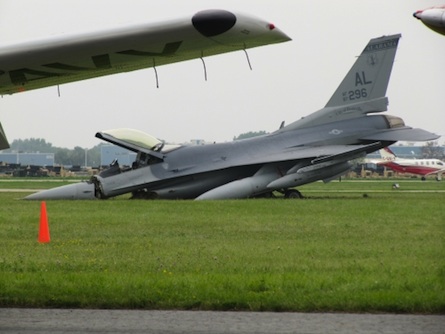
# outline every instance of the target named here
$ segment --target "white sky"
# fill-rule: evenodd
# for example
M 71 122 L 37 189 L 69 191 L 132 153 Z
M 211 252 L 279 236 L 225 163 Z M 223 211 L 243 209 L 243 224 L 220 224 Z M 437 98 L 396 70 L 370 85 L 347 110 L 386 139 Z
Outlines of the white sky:
M 78 146 L 89 148 L 100 143 L 94 136 L 97 131 L 113 128 L 126 127 L 138 129 L 170 142 L 187 142 L 191 139 L 203 139 L 207 141 L 227 141 L 244 132 L 264 130 L 270 132 L 277 129 L 283 119 L 288 124 L 323 107 L 326 103 L 370 38 L 397 33 L 402 35 L 387 94 L 390 102 L 388 114 L 401 116 L 407 125 L 445 135 L 444 75 L 445 71 L 445 37 L 430 30 L 412 16 L 414 11 L 443 3 L 439 1 L 403 0 L 267 0 L 167 0 L 157 1 L 135 0 L 0 0 L 0 44 L 5 45 L 23 40 L 127 24 L 131 22 L 148 22 L 191 15 L 200 10 L 214 8 L 245 12 L 272 22 L 292 38 L 291 42 L 249 50 L 253 71 L 249 70 L 244 53 L 239 52 L 206 58 L 208 81 L 204 80 L 203 67 L 199 59 L 157 68 L 161 88 L 156 88 L 154 70 L 150 69 L 89 80 L 60 86 L 61 98 L 56 86 L 0 98 L 0 119 L 10 142 L 19 138 L 42 138 L 56 146 L 72 148 Z M 444 144 L 444 136 L 438 142 Z

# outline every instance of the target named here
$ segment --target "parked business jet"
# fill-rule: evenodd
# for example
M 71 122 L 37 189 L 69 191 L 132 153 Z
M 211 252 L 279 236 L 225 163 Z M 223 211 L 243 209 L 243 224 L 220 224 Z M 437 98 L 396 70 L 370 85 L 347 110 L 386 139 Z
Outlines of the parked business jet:
M 387 167 L 397 172 L 402 173 L 408 173 L 420 175 L 422 176 L 422 180 L 426 180 L 426 176 L 436 174 L 436 180 L 442 180 L 442 175 L 445 171 L 445 162 L 438 159 L 403 159 L 399 158 L 387 147 L 379 150 L 382 160 L 376 164 L 378 164 Z

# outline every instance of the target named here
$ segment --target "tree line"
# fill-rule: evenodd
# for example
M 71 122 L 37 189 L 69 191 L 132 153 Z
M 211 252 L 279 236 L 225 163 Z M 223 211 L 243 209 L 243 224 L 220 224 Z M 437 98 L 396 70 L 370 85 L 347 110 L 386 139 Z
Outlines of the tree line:
M 77 146 L 71 149 L 53 146 L 52 143 L 46 142 L 46 140 L 41 138 L 31 138 L 29 139 L 15 139 L 10 145 L 10 149 L 4 150 L 4 153 L 16 152 L 21 153 L 53 153 L 55 164 L 62 165 L 84 166 L 86 160 L 88 166 L 98 167 L 101 160 L 101 151 L 100 147 L 105 144 L 101 143 L 89 149 L 87 149 Z
M 88 166 L 97 167 L 99 166 L 101 159 L 101 146 L 109 144 L 105 143 L 101 143 L 89 149 L 87 149 L 77 146 L 71 149 L 53 146 L 52 143 L 48 142 L 44 139 L 40 138 L 31 138 L 27 139 L 15 139 L 10 145 L 10 149 L 3 150 L 4 153 L 16 152 L 21 153 L 54 153 L 54 161 L 56 165 L 63 165 L 84 166 L 86 160 Z M 257 132 L 248 132 L 233 138 L 233 140 L 238 140 L 261 135 L 266 134 L 265 130 Z

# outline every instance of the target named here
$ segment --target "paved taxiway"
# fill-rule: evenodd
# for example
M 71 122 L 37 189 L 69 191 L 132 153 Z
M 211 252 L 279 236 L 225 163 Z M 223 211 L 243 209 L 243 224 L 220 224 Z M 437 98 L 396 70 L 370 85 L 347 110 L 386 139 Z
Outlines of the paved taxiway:
M 165 334 L 188 333 L 228 334 L 235 333 L 239 334 L 258 333 L 287 333 L 316 334 L 320 333 L 365 334 L 377 333 L 400 334 L 445 334 L 445 315 L 403 315 L 381 314 L 324 314 L 253 312 L 215 312 L 193 311 L 154 311 L 132 310 L 90 310 L 68 309 L 20 309 L 0 308 L 0 333 L 4 334 L 21 333 L 129 333 L 154 333 Z

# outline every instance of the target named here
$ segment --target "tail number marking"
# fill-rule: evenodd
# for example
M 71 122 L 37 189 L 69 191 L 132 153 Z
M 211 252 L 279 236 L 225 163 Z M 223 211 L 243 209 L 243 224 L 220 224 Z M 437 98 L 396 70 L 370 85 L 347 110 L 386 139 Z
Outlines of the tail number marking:
M 347 95 L 347 99 L 350 100 L 357 100 L 362 98 L 366 98 L 368 96 L 366 87 L 361 89 L 359 89 L 348 91 Z
M 353 101 L 368 97 L 367 89 L 365 88 L 360 88 L 362 89 L 357 88 L 357 89 L 349 91 L 344 94 L 343 94 L 345 102 L 347 100 Z M 355 87 L 368 85 L 373 83 L 372 82 L 372 81 L 367 79 L 364 71 L 360 72 L 356 72 L 355 75 Z

